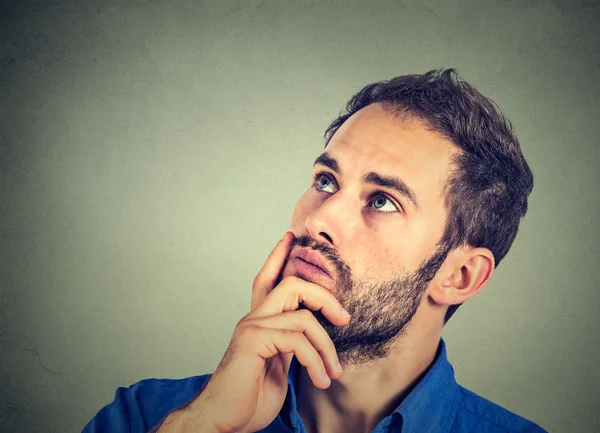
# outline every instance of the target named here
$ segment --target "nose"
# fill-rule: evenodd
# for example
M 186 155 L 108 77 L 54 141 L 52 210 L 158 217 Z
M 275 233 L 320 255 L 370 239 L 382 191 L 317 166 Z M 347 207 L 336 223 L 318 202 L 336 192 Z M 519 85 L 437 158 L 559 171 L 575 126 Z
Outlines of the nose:
M 348 197 L 344 196 L 341 191 L 332 195 L 311 213 L 308 216 L 305 223 L 307 230 L 312 238 L 319 242 L 324 242 L 330 244 L 334 249 L 339 249 L 355 224 L 355 218 L 353 217 L 352 206 Z

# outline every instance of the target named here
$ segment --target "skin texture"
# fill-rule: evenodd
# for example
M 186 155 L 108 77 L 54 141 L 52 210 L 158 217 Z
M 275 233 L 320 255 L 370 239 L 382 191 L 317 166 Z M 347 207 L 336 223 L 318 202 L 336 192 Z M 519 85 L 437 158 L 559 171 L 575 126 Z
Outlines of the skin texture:
M 439 244 L 447 217 L 444 205 L 443 186 L 452 168 L 451 158 L 456 149 L 452 143 L 429 129 L 426 124 L 416 119 L 400 120 L 379 105 L 370 105 L 357 112 L 340 127 L 324 151 L 337 162 L 337 170 L 317 162 L 314 167 L 314 181 L 299 200 L 292 215 L 290 229 L 298 239 L 292 248 L 282 276 L 294 275 L 321 285 L 331 291 L 352 316 L 349 325 L 341 327 L 330 325 L 317 311 L 316 316 L 333 340 L 345 373 L 327 389 L 317 389 L 302 372 L 298 391 L 299 411 L 309 431 L 369 431 L 403 399 L 433 361 L 444 323 L 443 319 L 448 305 L 463 302 L 476 294 L 493 274 L 494 258 L 488 249 L 463 247 L 449 252 L 440 250 Z M 363 178 L 369 172 L 398 177 L 414 191 L 419 209 L 394 190 L 366 183 Z M 308 277 L 294 258 L 303 247 L 318 251 L 331 277 Z
M 494 267 L 493 255 L 487 249 L 463 247 L 449 252 L 438 249 L 446 218 L 442 189 L 449 171 L 453 145 L 416 120 L 400 122 L 376 104 L 360 110 L 341 126 L 327 147 L 328 156 L 338 162 L 336 173 L 330 159 L 314 166 L 318 176 L 298 202 L 293 214 L 290 229 L 277 244 L 253 282 L 250 312 L 237 323 L 225 354 L 202 392 L 185 407 L 170 414 L 159 427 L 159 432 L 253 432 L 268 426 L 281 410 L 287 393 L 290 364 L 294 355 L 302 366 L 297 389 L 298 409 L 308 432 L 351 431 L 371 431 L 379 421 L 393 410 L 421 377 L 434 358 L 441 334 L 448 305 L 462 303 L 477 293 L 490 278 Z M 418 210 L 393 190 L 365 183 L 364 176 L 372 172 L 385 176 L 399 176 L 413 191 L 419 205 Z M 345 315 L 343 306 L 350 311 L 351 316 Z
M 406 272 L 401 276 L 382 281 L 375 281 L 362 279 L 358 281 L 352 277 L 351 269 L 339 256 L 335 250 L 325 243 L 318 243 L 307 235 L 296 239 L 293 245 L 309 248 L 322 253 L 335 267 L 335 293 L 338 300 L 354 318 L 347 326 L 337 327 L 330 323 L 320 311 L 314 312 L 315 317 L 327 332 L 336 348 L 340 361 L 345 364 L 357 365 L 371 362 L 388 356 L 392 345 L 403 333 L 416 311 L 425 289 L 441 265 L 447 254 L 441 247 L 414 272 Z M 311 277 L 296 269 L 293 275 L 311 282 Z M 380 195 L 373 203 L 380 204 L 382 199 Z M 287 268 L 294 267 L 294 263 L 290 263 Z
M 229 345 L 220 363 L 201 393 L 185 407 L 170 413 L 156 429 L 160 433 L 206 433 L 255 432 L 269 425 L 280 411 L 287 393 L 289 368 L 293 355 L 305 367 L 314 385 L 323 388 L 329 387 L 332 379 L 338 378 L 342 373 L 333 344 L 311 312 L 298 310 L 300 303 L 314 311 L 321 311 L 328 320 L 339 326 L 347 325 L 349 318 L 333 294 L 322 287 L 292 276 L 279 280 L 280 275 L 294 236 L 288 231 L 277 244 L 253 282 L 252 290 L 251 311 L 240 320 L 236 326 Z

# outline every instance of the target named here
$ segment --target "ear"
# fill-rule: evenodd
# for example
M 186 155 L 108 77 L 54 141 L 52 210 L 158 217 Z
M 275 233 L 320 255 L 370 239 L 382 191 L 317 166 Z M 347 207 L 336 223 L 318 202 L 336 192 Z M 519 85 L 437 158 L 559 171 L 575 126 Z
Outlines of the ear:
M 486 285 L 493 273 L 495 266 L 495 260 L 491 251 L 485 248 L 474 248 L 470 249 L 459 249 L 455 250 L 451 253 L 438 274 L 437 281 L 431 288 L 429 295 L 434 302 L 440 305 L 449 305 L 460 304 L 466 301 L 475 295 Z

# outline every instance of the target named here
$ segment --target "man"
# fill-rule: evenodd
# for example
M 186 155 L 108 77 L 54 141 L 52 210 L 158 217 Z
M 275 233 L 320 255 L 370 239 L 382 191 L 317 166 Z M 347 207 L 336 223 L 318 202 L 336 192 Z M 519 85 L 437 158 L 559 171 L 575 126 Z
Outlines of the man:
M 147 380 L 117 391 L 114 402 L 102 409 L 83 431 L 90 432 L 112 431 L 207 432 L 540 432 L 545 430 L 457 385 L 441 337 L 443 326 L 461 304 L 480 292 L 514 241 L 534 180 L 510 125 L 493 104 L 450 70 L 398 77 L 365 87 L 347 103 L 346 111 L 327 129 L 325 151 L 315 160 L 312 183 L 294 208 L 290 228 L 277 245 L 254 280 L 250 312 L 239 321 L 225 355 L 213 374 L 178 380 Z

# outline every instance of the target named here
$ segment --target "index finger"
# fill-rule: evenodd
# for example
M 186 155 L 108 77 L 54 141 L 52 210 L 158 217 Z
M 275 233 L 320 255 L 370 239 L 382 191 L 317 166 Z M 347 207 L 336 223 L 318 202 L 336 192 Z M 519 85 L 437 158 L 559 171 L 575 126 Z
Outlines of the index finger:
M 287 231 L 271 252 L 260 271 L 255 278 L 253 284 L 252 289 L 251 310 L 253 310 L 263 302 L 266 297 L 276 284 L 277 280 L 283 269 L 285 263 L 289 255 L 290 249 L 292 242 L 296 237 L 292 232 Z
M 302 279 L 296 276 L 288 276 L 278 285 L 272 291 L 263 303 L 262 303 L 246 317 L 250 318 L 259 317 L 267 317 L 280 314 L 286 312 L 297 310 L 301 304 L 311 311 L 319 311 L 334 325 L 339 326 L 347 324 L 350 317 L 349 313 L 344 309 L 340 302 L 332 292 L 317 284 Z

